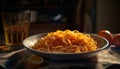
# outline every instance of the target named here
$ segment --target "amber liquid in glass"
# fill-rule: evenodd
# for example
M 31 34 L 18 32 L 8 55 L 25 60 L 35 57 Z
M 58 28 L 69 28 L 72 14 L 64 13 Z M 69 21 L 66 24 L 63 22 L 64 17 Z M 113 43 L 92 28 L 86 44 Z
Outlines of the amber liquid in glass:
M 4 26 L 4 31 L 6 44 L 9 45 L 14 45 L 12 46 L 17 45 L 22 45 L 23 40 L 28 36 L 28 27 L 30 26 L 26 25 L 22 26 L 24 25 L 13 25 L 11 26 Z

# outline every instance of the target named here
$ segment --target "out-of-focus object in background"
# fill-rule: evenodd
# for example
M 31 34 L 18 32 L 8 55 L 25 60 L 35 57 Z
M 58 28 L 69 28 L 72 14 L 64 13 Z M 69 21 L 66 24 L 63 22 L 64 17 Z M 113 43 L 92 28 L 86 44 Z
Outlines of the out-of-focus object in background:
M 98 35 L 103 37 L 107 39 L 111 45 L 113 38 L 113 37 L 110 31 L 108 30 L 102 30 L 97 33 Z
M 31 15 L 30 22 L 33 23 L 37 20 L 37 18 L 38 12 L 36 11 L 31 11 Z
M 95 2 L 94 4 L 95 0 L 76 0 L 76 2 L 75 6 L 73 10 L 74 11 L 72 17 L 71 21 L 72 20 L 71 22 L 73 22 L 72 27 L 74 27 L 74 29 L 76 29 L 80 31 L 80 32 L 84 32 L 91 33 L 95 32 L 95 22 L 94 24 L 95 20 L 94 22 L 95 18 L 95 5 L 94 7 Z
M 113 43 L 115 46 L 119 46 L 120 48 L 120 33 L 116 34 L 115 34 L 113 39 Z

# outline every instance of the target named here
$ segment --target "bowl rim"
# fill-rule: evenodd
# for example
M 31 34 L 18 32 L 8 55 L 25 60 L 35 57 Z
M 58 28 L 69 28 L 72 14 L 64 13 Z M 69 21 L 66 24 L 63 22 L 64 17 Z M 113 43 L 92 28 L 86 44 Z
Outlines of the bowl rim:
M 95 53 L 108 48 L 109 47 L 109 43 L 107 39 L 96 34 L 92 34 L 88 33 L 91 35 L 96 36 L 105 41 L 106 42 L 104 46 L 94 51 L 87 52 L 75 53 L 64 53 L 52 52 L 48 52 L 40 51 L 30 48 L 30 46 L 25 46 L 25 41 L 30 38 L 37 36 L 44 35 L 48 33 L 40 33 L 42 34 L 38 34 L 32 35 L 23 40 L 23 43 L 24 47 L 28 49 L 28 50 L 32 50 L 32 51 L 46 54 L 57 55 L 72 55 L 76 54 L 74 55 L 86 54 Z

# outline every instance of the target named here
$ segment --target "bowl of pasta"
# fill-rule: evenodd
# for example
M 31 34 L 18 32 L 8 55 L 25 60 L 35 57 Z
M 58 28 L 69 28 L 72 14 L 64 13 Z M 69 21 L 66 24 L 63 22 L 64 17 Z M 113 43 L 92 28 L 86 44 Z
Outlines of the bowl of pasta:
M 30 51 L 34 54 L 35 54 L 44 58 L 44 59 L 58 61 L 72 61 L 82 59 L 86 59 L 96 56 L 97 54 L 98 53 L 103 50 L 107 48 L 108 48 L 109 42 L 104 38 L 96 34 L 92 34 L 82 33 L 76 30 L 70 31 L 71 30 L 60 31 L 62 30 L 58 30 L 54 32 L 44 33 L 38 34 L 30 36 L 23 41 L 23 45 Z

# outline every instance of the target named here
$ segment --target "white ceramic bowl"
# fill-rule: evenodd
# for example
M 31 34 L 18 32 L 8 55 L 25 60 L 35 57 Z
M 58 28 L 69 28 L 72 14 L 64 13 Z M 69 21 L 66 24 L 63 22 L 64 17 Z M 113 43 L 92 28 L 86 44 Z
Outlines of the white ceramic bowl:
M 100 48 L 101 49 L 98 49 L 94 51 L 90 52 L 76 53 L 58 53 L 44 52 L 35 50 L 30 47 L 31 46 L 33 46 L 36 42 L 37 40 L 46 35 L 46 33 L 41 33 L 43 34 L 38 34 L 31 36 L 27 38 L 23 41 L 23 45 L 30 51 L 35 54 L 41 56 L 46 59 L 54 61 L 72 61 L 82 59 L 90 58 L 96 56 L 97 53 L 107 48 L 108 48 L 109 43 L 106 39 L 95 34 L 90 34 L 94 40 L 96 40 Z

